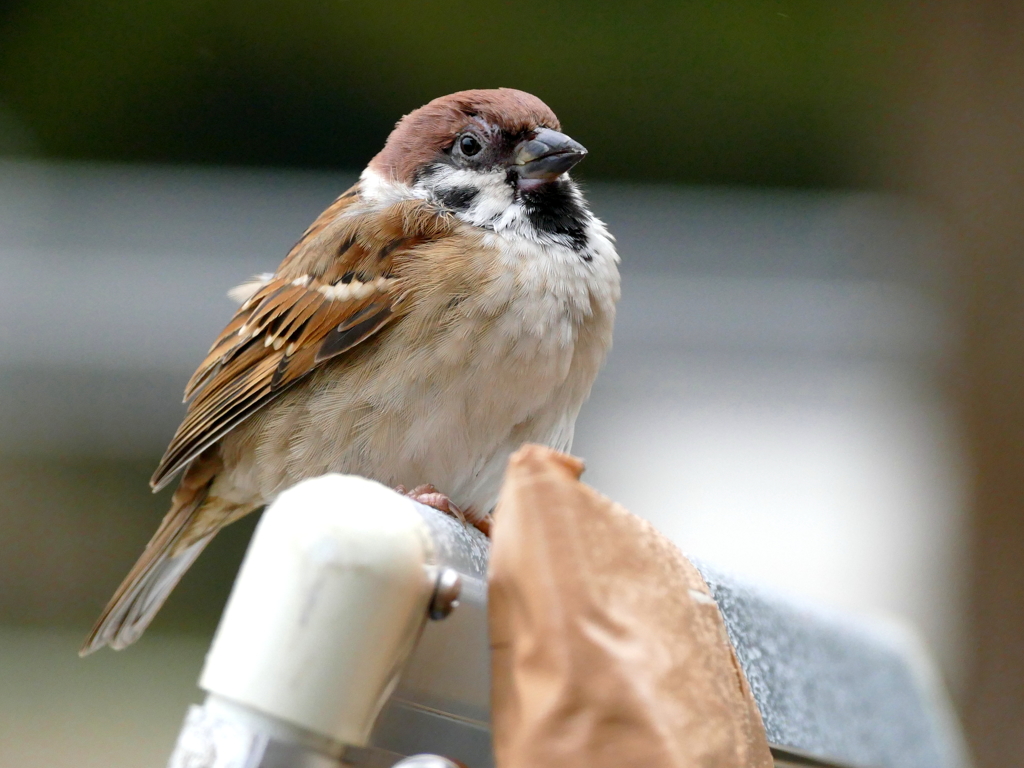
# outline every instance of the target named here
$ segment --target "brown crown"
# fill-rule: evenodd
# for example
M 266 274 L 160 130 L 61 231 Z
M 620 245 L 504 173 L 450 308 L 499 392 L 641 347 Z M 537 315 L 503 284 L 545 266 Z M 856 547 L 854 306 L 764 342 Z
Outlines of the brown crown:
M 369 167 L 383 176 L 410 184 L 417 169 L 430 162 L 476 117 L 512 134 L 532 130 L 542 126 L 558 130 L 560 126 L 558 119 L 548 106 L 538 98 L 526 92 L 507 88 L 461 91 L 435 99 L 399 120 L 381 152 L 371 160 Z

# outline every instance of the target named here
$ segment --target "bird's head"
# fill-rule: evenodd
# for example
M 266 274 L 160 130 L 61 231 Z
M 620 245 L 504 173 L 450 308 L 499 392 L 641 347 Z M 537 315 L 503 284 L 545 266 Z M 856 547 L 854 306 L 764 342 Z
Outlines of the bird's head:
M 371 161 L 368 170 L 384 180 L 407 185 L 419 193 L 434 199 L 470 223 L 486 226 L 495 226 L 518 205 L 530 210 L 564 207 L 565 203 L 580 199 L 566 173 L 588 154 L 582 145 L 560 131 L 559 119 L 541 99 L 519 90 L 503 88 L 464 91 L 440 97 L 400 119 L 382 151 Z

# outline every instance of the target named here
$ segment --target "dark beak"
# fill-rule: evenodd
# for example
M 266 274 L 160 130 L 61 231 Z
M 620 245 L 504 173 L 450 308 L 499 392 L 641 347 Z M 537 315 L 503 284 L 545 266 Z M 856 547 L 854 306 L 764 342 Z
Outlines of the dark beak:
M 535 137 L 520 144 L 516 149 L 514 162 L 521 178 L 542 181 L 552 181 L 573 167 L 586 156 L 587 150 L 580 144 L 565 134 L 546 128 L 541 128 L 536 132 Z

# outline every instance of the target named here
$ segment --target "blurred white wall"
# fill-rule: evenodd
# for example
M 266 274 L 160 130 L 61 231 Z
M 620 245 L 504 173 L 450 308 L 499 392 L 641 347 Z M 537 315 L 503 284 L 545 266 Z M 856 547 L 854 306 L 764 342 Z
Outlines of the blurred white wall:
M 765 327 L 797 315 L 816 334 L 844 317 L 843 333 L 877 328 L 879 349 L 889 336 L 909 331 L 895 323 L 926 324 L 909 311 L 916 297 L 875 285 L 724 280 L 658 281 L 658 288 L 675 287 L 686 315 L 700 307 L 705 322 L 748 314 L 750 338 L 759 348 L 743 353 L 706 344 L 680 350 L 665 343 L 646 344 L 622 332 L 613 358 L 578 429 L 575 450 L 588 459 L 586 480 L 654 522 L 689 554 L 755 581 L 848 610 L 910 620 L 924 633 L 955 683 L 962 675 L 960 620 L 964 568 L 964 476 L 956 421 L 931 369 L 919 360 L 864 349 L 844 354 L 838 348 L 794 349 L 795 333 L 767 341 Z M 650 283 L 637 278 L 627 291 L 627 297 Z
M 937 229 L 927 216 L 901 200 L 858 194 L 592 186 L 594 206 L 619 237 L 625 286 L 614 353 L 579 421 L 575 451 L 588 460 L 587 481 L 658 525 L 688 553 L 760 582 L 850 610 L 904 617 L 920 627 L 954 681 L 959 675 L 964 476 L 956 418 L 944 393 L 945 362 L 956 342 L 942 303 L 945 257 Z M 9 454 L 157 457 L 178 422 L 181 386 L 233 309 L 223 292 L 251 274 L 273 268 L 307 223 L 351 181 L 351 177 L 270 172 L 82 166 L 3 162 L 0 170 L 0 451 Z

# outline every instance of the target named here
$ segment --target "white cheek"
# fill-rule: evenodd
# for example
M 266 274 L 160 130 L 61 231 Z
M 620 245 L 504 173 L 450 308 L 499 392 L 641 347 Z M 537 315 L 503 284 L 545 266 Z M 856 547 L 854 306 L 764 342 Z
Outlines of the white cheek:
M 504 215 L 513 206 L 514 192 L 506 181 L 504 171 L 497 174 L 489 174 L 485 184 L 478 186 L 478 194 L 473 204 L 465 215 L 465 221 L 479 226 L 494 222 Z M 496 175 L 501 178 L 491 178 Z
M 493 226 L 496 220 L 502 216 L 514 199 L 514 191 L 507 182 L 506 172 L 502 170 L 486 171 L 477 171 L 447 167 L 440 169 L 431 176 L 428 183 L 435 194 L 441 197 L 444 193 L 462 189 L 471 189 L 476 191 L 476 196 L 469 208 L 456 214 L 459 219 L 476 226 Z

